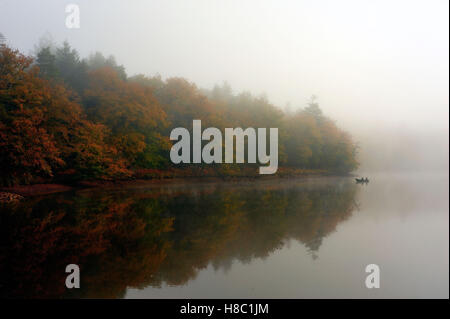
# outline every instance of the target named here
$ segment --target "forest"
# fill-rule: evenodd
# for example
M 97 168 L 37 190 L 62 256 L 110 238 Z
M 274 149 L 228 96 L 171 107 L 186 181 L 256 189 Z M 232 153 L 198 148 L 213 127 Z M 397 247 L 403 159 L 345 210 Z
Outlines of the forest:
M 174 165 L 170 160 L 169 152 L 173 142 L 169 140 L 170 131 L 176 127 L 191 127 L 193 119 L 200 119 L 205 127 L 216 127 L 222 130 L 228 127 L 277 127 L 279 132 L 279 175 L 312 172 L 346 174 L 357 168 L 357 146 L 350 135 L 338 127 L 334 121 L 323 114 L 314 96 L 305 107 L 293 112 L 284 111 L 271 103 L 263 96 L 254 96 L 248 92 L 234 93 L 226 82 L 211 89 L 200 88 L 186 79 L 177 77 L 164 79 L 159 75 L 149 76 L 141 74 L 129 76 L 123 66 L 117 63 L 113 56 L 107 57 L 98 52 L 83 58 L 67 41 L 60 45 L 39 45 L 33 54 L 28 56 L 4 44 L 0 44 L 0 186 L 7 186 L 54 182 L 68 183 L 89 180 L 118 180 L 202 176 L 257 176 L 259 164 L 190 164 Z

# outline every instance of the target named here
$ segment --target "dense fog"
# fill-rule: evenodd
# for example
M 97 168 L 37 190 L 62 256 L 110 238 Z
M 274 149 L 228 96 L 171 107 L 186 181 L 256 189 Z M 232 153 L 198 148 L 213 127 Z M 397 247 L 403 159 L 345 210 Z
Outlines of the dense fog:
M 115 56 L 116 61 L 125 67 L 128 77 L 141 73 L 150 76 L 160 74 L 162 78 L 183 77 L 196 84 L 199 88 L 212 89 L 216 84 L 229 83 L 234 93 L 248 91 L 257 96 L 265 95 L 271 103 L 288 112 L 293 112 L 306 106 L 310 97 L 315 95 L 322 110 L 342 128 L 348 131 L 359 144 L 360 172 L 448 170 L 449 62 L 449 1 L 220 1 L 216 0 L 192 1 L 72 1 L 80 7 L 80 29 L 70 29 L 65 26 L 67 1 L 0 0 L 0 30 L 9 46 L 31 55 L 42 39 L 51 40 L 58 44 L 66 40 L 84 57 L 97 51 Z

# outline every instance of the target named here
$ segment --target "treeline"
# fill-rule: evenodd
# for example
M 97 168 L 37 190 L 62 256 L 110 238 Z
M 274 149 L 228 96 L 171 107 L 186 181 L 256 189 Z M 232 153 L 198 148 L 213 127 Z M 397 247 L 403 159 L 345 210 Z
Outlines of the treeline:
M 84 59 L 80 58 L 79 53 L 66 42 L 61 46 L 41 46 L 33 57 L 27 56 L 5 45 L 0 45 L 0 185 L 23 184 L 56 180 L 70 181 L 96 179 L 125 179 L 135 177 L 169 176 L 173 174 L 200 175 L 241 175 L 258 167 L 248 164 L 211 164 L 175 166 L 170 162 L 169 153 L 171 145 L 169 135 L 172 128 L 181 127 L 191 128 L 193 119 L 201 119 L 204 127 L 213 126 L 222 129 L 226 127 L 279 127 L 279 162 L 281 166 L 302 169 L 324 170 L 343 173 L 354 170 L 357 166 L 355 145 L 350 136 L 335 125 L 333 121 L 323 115 L 316 101 L 312 100 L 307 107 L 291 114 L 286 114 L 263 97 L 255 97 L 248 93 L 233 94 L 228 85 L 217 86 L 210 90 L 202 90 L 183 78 L 171 78 L 164 80 L 159 76 L 148 77 L 143 75 L 128 77 L 123 66 L 117 64 L 112 56 L 107 58 L 100 53 L 95 53 Z

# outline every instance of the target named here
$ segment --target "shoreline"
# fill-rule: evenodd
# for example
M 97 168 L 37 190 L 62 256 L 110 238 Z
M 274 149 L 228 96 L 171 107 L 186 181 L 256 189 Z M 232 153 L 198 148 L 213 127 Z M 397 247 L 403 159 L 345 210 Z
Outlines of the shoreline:
M 352 176 L 352 173 L 342 174 L 329 172 L 321 170 L 303 170 L 300 172 L 295 172 L 270 175 L 232 176 L 211 176 L 207 175 L 191 176 L 178 176 L 168 177 L 162 176 L 158 178 L 141 178 L 118 180 L 85 180 L 72 183 L 56 182 L 31 184 L 27 185 L 19 185 L 7 187 L 0 187 L 0 193 L 9 194 L 13 196 L 19 196 L 23 198 L 70 191 L 72 190 L 94 188 L 112 188 L 120 186 L 128 187 L 129 186 L 168 184 L 186 182 L 190 183 L 201 182 L 236 182 L 262 180 L 298 178 L 317 177 L 344 176 Z M 0 202 L 4 202 L 0 197 Z

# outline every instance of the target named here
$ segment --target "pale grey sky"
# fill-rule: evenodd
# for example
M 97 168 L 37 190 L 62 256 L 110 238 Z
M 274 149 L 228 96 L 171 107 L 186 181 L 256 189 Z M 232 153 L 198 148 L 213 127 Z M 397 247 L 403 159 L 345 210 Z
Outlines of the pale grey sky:
M 180 0 L 128 1 L 124 0 L 64 1 L 0 0 L 0 30 L 8 39 L 10 45 L 29 53 L 42 34 L 50 32 L 58 43 L 66 39 L 85 56 L 94 51 L 115 55 L 118 62 L 124 64 L 129 75 L 140 73 L 151 75 L 159 73 L 164 77 L 183 76 L 206 89 L 225 80 L 229 82 L 235 91 L 248 90 L 255 94 L 265 93 L 272 102 L 283 108 L 288 101 L 293 108 L 303 106 L 312 94 L 317 95 L 324 111 L 341 125 L 353 132 L 384 128 L 393 132 L 399 129 L 418 132 L 431 131 L 448 133 L 449 99 L 449 2 L 445 0 L 376 0 L 299 0 L 295 1 L 243 0 Z M 71 2 L 80 6 L 81 29 L 65 28 L 65 6 Z

